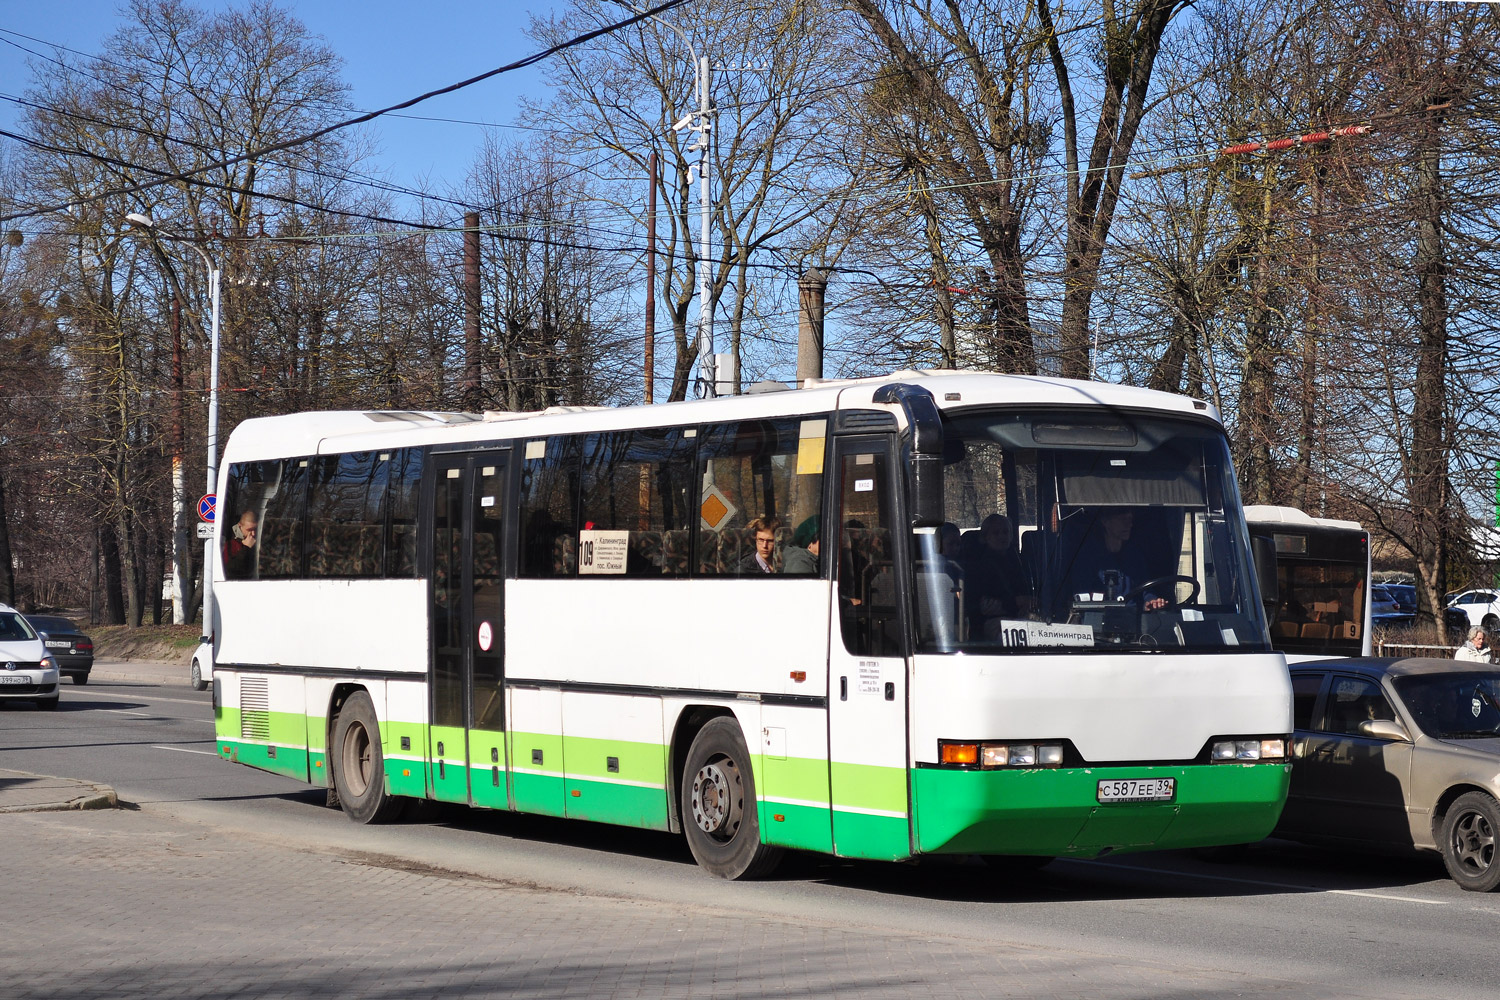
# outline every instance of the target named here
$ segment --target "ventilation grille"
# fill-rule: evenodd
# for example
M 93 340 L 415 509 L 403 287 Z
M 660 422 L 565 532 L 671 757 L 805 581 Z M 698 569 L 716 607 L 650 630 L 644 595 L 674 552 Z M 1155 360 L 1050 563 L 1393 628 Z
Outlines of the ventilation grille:
M 840 410 L 835 415 L 835 433 L 842 433 L 896 430 L 897 420 L 894 414 L 888 411 L 866 410 Z
M 269 741 L 270 736 L 269 681 L 268 677 L 241 677 L 240 682 L 241 738 Z

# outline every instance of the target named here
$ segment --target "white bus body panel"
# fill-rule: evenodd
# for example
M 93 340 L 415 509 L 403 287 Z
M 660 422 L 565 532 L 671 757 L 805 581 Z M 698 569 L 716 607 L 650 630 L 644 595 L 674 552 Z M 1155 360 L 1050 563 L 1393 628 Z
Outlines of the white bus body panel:
M 1070 740 L 1084 759 L 1093 763 L 1188 760 L 1197 756 L 1211 737 L 1288 735 L 1292 730 L 1290 680 L 1281 654 L 1226 655 L 1219 658 L 1197 655 L 1028 654 L 1009 656 L 915 656 L 911 706 L 912 762 L 935 762 L 939 740 Z
M 264 665 L 326 669 L 350 669 L 410 671 L 425 676 L 428 663 L 427 582 L 419 579 L 373 580 L 321 580 L 253 581 L 217 581 L 215 586 L 216 620 L 216 664 L 220 669 Z

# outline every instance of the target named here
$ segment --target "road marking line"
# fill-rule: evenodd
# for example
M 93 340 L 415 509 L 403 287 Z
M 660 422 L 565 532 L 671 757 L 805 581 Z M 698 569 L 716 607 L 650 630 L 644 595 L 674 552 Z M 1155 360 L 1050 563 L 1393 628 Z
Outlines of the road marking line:
M 84 697 L 105 698 L 117 700 L 128 695 L 114 692 L 92 691 L 87 692 L 68 690 L 69 697 Z M 206 696 L 202 699 L 173 698 L 144 695 L 140 697 L 148 697 L 154 702 L 166 702 L 204 706 L 209 704 Z
M 1292 884 L 1208 874 L 1181 872 L 1082 859 L 1068 859 L 1088 864 L 1128 871 L 1145 872 L 1187 878 L 1192 878 L 1299 891 L 1359 896 L 1430 905 L 1450 905 L 1448 900 L 1430 900 L 1362 890 L 1333 889 L 1301 884 Z
M 213 756 L 218 756 L 217 752 L 211 752 L 178 747 L 159 745 L 153 745 L 152 748 L 172 751 L 206 755 Z
M 123 714 L 144 717 L 153 718 L 157 717 L 155 713 L 149 713 L 127 710 L 110 710 L 106 709 L 101 711 L 110 714 Z

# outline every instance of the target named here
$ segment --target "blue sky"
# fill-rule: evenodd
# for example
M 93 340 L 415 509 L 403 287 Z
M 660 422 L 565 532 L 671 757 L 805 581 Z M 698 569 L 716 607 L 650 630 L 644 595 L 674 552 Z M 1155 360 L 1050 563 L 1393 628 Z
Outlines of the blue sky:
M 530 15 L 566 7 L 562 0 L 521 0 L 517 2 L 470 0 L 367 0 L 358 4 L 333 0 L 282 0 L 284 5 L 344 59 L 343 77 L 352 87 L 351 101 L 362 111 L 385 107 L 493 69 L 535 52 L 537 45 L 523 32 Z M 365 127 L 377 141 L 379 153 L 365 165 L 402 184 L 440 192 L 461 183 L 484 131 L 479 125 L 385 117 Z M 105 39 L 121 25 L 119 0 L 0 0 L 0 28 L 87 53 L 98 53 Z M 497 77 L 417 106 L 407 114 L 503 125 L 513 121 L 521 96 L 546 97 L 541 64 Z M 0 40 L 0 95 L 22 96 L 30 81 L 28 54 Z M 17 121 L 16 105 L 0 98 L 0 126 L 12 131 Z M 245 5 L 211 0 L 188 0 L 205 10 Z M 39 49 L 29 40 L 0 32 L 0 39 Z

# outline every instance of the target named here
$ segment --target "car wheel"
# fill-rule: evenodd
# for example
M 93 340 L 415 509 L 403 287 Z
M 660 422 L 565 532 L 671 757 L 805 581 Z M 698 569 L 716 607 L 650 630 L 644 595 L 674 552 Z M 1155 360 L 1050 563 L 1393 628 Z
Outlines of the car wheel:
M 1488 631 L 1494 630 L 1500 627 L 1500 616 L 1491 613 L 1485 615 L 1482 620 L 1482 626 Z
M 207 687 L 207 683 L 203 680 L 199 661 L 195 658 L 192 663 L 191 670 L 191 682 L 192 688 L 196 691 L 202 691 Z
M 49 699 L 41 699 L 36 702 L 37 708 L 43 711 L 54 711 L 58 708 L 60 697 L 56 696 Z
M 70 676 L 73 684 L 79 686 L 86 685 L 88 681 L 88 674 L 74 674 Z
M 1443 824 L 1441 845 L 1444 862 L 1451 877 L 1462 889 L 1479 892 L 1489 892 L 1500 886 L 1500 858 L 1496 857 L 1497 834 L 1500 830 L 1500 803 L 1486 793 L 1477 791 L 1464 794 L 1454 801 L 1448 810 Z
M 372 702 L 365 691 L 357 691 L 344 703 L 335 721 L 329 757 L 340 804 L 351 820 L 366 824 L 389 822 L 397 818 L 403 810 L 405 801 L 386 790 L 383 755 L 379 728 Z
M 754 783 L 749 754 L 735 718 L 721 716 L 710 720 L 696 736 L 687 755 L 681 783 L 682 823 L 691 852 L 698 864 L 712 874 L 725 879 L 757 878 L 769 874 L 781 860 L 783 850 L 761 843 Z

